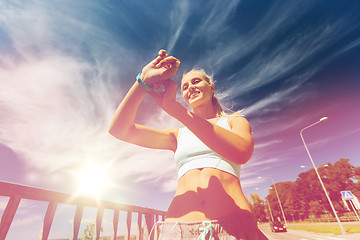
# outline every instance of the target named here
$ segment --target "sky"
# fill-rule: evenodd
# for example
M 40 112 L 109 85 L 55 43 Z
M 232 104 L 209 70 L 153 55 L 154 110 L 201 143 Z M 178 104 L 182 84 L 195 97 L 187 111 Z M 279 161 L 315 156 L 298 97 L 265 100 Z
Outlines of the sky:
M 304 138 L 317 166 L 335 162 L 342 158 L 350 159 L 351 165 L 360 166 L 360 80 L 360 2 L 355 0 L 299 0 L 287 1 L 275 0 L 207 1 L 203 0 L 163 1 L 158 0 L 140 1 L 53 0 L 19 1 L 2 0 L 0 7 L 0 180 L 74 194 L 96 197 L 117 202 L 166 210 L 174 194 L 176 183 L 175 162 L 171 151 L 147 149 L 122 142 L 109 135 L 108 128 L 116 108 L 135 80 L 136 76 L 146 64 L 154 58 L 161 48 L 182 61 L 178 73 L 173 80 L 180 83 L 182 73 L 194 67 L 199 67 L 214 75 L 218 97 L 222 105 L 233 110 L 242 109 L 252 128 L 256 150 L 249 162 L 242 166 L 240 179 L 245 195 L 257 193 L 264 199 L 272 182 L 295 181 L 299 173 L 312 167 L 299 134 L 301 129 L 325 116 L 329 119 L 304 131 Z M 146 97 L 141 106 L 135 122 L 160 129 L 181 127 L 180 123 L 158 108 L 151 98 Z M 43 213 L 36 210 L 38 202 L 22 201 L 12 229 L 34 223 L 41 225 Z M 0 198 L 0 214 L 5 209 L 7 198 Z M 64 233 L 59 230 L 51 236 L 55 237 Z M 184 104 L 178 90 L 178 100 Z M 10 234 L 16 234 L 16 230 L 10 230 Z

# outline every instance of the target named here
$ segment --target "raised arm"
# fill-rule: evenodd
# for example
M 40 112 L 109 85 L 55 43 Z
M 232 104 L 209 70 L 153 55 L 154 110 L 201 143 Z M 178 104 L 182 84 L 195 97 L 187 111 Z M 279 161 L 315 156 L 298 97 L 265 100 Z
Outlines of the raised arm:
M 208 121 L 200 117 L 181 106 L 180 106 L 171 114 L 184 124 L 191 131 L 205 144 L 215 152 L 232 162 L 239 164 L 243 164 L 247 162 L 252 155 L 254 147 L 254 143 L 249 122 L 244 118 L 239 116 L 237 117 L 230 117 L 228 120 L 232 131 L 230 131 Z
M 121 140 L 138 145 L 151 148 L 162 149 L 167 149 L 175 151 L 176 147 L 176 139 L 177 129 L 158 130 L 134 123 L 135 117 L 140 104 L 147 92 L 140 86 L 138 82 L 135 82 L 118 107 L 110 126 L 109 133 L 115 137 Z M 180 63 L 177 59 L 168 57 L 165 51 L 161 50 L 158 57 L 144 67 L 142 72 L 141 77 L 147 85 L 157 84 L 176 74 L 176 72 Z
M 155 100 L 159 106 L 169 114 L 181 122 L 201 140 L 205 144 L 215 152 L 232 162 L 239 164 L 244 164 L 249 160 L 253 152 L 254 147 L 254 143 L 249 122 L 244 118 L 239 116 L 237 117 L 230 117 L 228 120 L 232 131 L 230 131 L 214 124 L 188 110 L 176 101 L 175 94 L 176 96 L 176 83 L 169 80 L 164 83 L 165 91 L 161 93 L 151 93 L 151 95 Z

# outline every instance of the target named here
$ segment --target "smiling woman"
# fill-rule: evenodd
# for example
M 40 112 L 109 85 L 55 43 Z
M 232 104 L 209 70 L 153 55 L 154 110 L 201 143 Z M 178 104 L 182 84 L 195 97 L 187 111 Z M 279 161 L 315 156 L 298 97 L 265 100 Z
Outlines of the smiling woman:
M 98 198 L 103 190 L 110 185 L 110 183 L 107 177 L 107 167 L 105 166 L 97 166 L 92 164 L 88 164 L 86 167 L 76 174 L 76 176 L 78 179 L 79 188 L 78 190 L 78 194 L 88 194 L 94 197 Z
M 176 100 L 177 84 L 170 79 L 175 76 L 180 64 L 179 60 L 173 56 L 169 56 L 165 50 L 160 50 L 157 57 L 147 65 L 143 69 L 136 79 L 137 80 L 119 105 L 109 129 L 110 134 L 123 141 L 145 147 L 156 149 L 164 149 L 173 151 L 177 167 L 178 182 L 174 198 L 168 209 L 165 221 L 156 223 L 158 228 L 156 232 L 160 239 L 167 239 L 171 236 L 175 239 L 204 239 L 209 232 L 209 239 L 230 240 L 260 240 L 267 239 L 258 229 L 249 204 L 241 189 L 240 178 L 240 165 L 245 164 L 250 158 L 253 152 L 254 144 L 249 123 L 245 118 L 237 114 L 225 114 L 215 95 L 215 86 L 211 78 L 204 71 L 195 69 L 182 76 L 181 89 L 184 100 L 193 111 L 190 111 Z M 164 111 L 182 123 L 185 127 L 174 129 L 154 129 L 134 122 L 139 106 L 146 94 L 149 94 Z M 153 91 L 161 85 L 164 91 Z

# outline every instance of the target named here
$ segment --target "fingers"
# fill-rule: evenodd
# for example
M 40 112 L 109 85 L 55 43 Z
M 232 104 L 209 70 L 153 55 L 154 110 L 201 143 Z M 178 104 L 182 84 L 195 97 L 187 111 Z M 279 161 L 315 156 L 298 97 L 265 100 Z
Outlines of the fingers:
M 180 63 L 180 61 L 174 57 L 173 56 L 169 56 L 166 50 L 161 49 L 158 53 L 158 57 L 155 59 L 154 64 L 157 68 L 159 68 L 164 67 L 169 68 L 172 66 L 179 67 Z
M 179 59 L 176 59 L 175 64 L 174 62 L 174 67 L 179 68 L 180 64 L 181 63 Z
M 161 49 L 158 53 L 158 57 L 157 57 L 153 60 L 153 64 L 156 66 L 161 60 L 169 56 L 166 51 L 166 50 Z
M 166 50 L 161 49 L 158 54 L 160 57 L 167 57 L 168 55 L 166 51 Z
M 165 67 L 167 66 L 169 68 L 173 65 L 178 67 L 180 65 L 180 61 L 176 58 L 172 56 L 167 56 L 169 57 L 166 57 L 160 60 L 156 65 L 157 68 L 160 68 L 165 66 Z

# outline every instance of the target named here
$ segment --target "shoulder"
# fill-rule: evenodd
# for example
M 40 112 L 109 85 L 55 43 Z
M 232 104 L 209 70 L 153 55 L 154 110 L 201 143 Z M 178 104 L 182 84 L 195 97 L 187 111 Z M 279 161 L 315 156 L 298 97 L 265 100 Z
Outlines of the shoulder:
M 233 116 L 231 116 L 227 117 L 229 125 L 230 125 L 230 127 L 241 125 L 244 126 L 249 126 L 250 128 L 250 124 L 249 122 L 245 117 L 237 115 Z
M 249 122 L 245 117 L 237 115 L 233 116 L 229 116 L 228 119 L 228 123 L 231 129 L 234 130 L 241 130 L 241 132 L 246 132 L 250 133 L 252 132 L 251 127 Z

